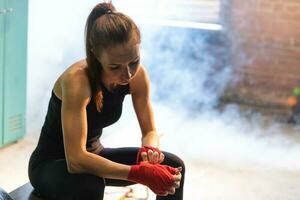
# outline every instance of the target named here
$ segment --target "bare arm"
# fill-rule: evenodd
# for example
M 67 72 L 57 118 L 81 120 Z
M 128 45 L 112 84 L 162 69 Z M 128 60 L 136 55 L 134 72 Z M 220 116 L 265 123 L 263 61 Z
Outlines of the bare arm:
M 142 133 L 142 146 L 147 145 L 149 145 L 155 147 L 159 147 L 159 138 L 156 131 L 153 112 L 150 99 L 150 81 L 146 71 L 144 67 L 140 66 L 138 71 L 136 75 L 133 79 L 130 84 L 131 94 L 132 92 L 132 99 L 134 107 L 140 126 Z
M 127 177 L 130 170 L 130 166 L 117 163 L 95 154 L 91 153 L 86 150 L 87 130 L 87 119 L 86 106 L 90 100 L 90 91 L 87 87 L 88 81 L 86 77 L 79 73 L 77 74 L 71 74 L 67 76 L 61 84 L 62 90 L 62 106 L 61 111 L 64 145 L 68 169 L 69 173 L 89 173 L 100 177 L 118 179 L 127 180 Z
M 142 146 L 148 145 L 154 147 L 159 147 L 159 138 L 155 127 L 154 116 L 150 99 L 150 81 L 147 72 L 143 66 L 140 66 L 138 72 L 130 83 L 130 88 L 132 96 L 133 105 L 139 122 L 142 133 Z M 142 157 L 143 161 L 148 161 L 151 163 L 159 163 L 163 162 L 164 158 L 163 152 L 160 155 L 156 152 L 153 153 L 150 149 L 147 153 L 142 153 Z M 175 188 L 179 188 L 181 177 L 180 168 L 178 168 L 178 172 L 173 176 L 175 181 L 174 186 L 170 190 L 163 193 L 163 196 L 170 194 L 175 194 Z

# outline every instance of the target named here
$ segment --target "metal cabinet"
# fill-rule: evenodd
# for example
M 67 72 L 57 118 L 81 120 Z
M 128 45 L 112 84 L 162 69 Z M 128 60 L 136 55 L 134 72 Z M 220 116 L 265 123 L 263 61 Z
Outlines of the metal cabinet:
M 27 64 L 27 47 L 28 13 L 28 0 L 0 0 L 0 71 L 1 75 L 0 88 L 0 106 L 1 104 L 0 113 L 0 137 L 1 135 L 0 146 L 10 143 L 24 136 L 26 128 L 25 126 L 26 108 L 26 86 Z
M 3 143 L 3 120 L 4 122 L 3 111 L 4 104 L 3 91 L 4 73 L 4 61 L 3 57 L 4 51 L 4 19 L 3 12 L 4 4 L 4 0 L 0 0 L 0 147 Z

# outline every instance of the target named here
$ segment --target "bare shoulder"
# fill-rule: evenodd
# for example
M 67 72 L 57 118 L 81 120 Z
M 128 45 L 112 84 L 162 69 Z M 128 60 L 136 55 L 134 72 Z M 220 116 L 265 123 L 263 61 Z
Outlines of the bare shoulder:
M 86 72 L 87 68 L 87 65 L 85 59 L 74 63 L 65 70 L 57 80 L 55 84 L 53 89 L 55 93 L 62 101 L 67 100 L 65 101 L 69 101 L 71 100 L 78 103 L 82 103 L 86 104 L 90 101 L 91 93 L 89 80 Z
M 133 77 L 133 81 L 134 79 L 138 79 L 145 78 L 147 76 L 147 72 L 145 68 L 142 64 L 140 64 L 135 76 Z
M 143 91 L 147 91 L 149 89 L 150 85 L 150 81 L 148 75 L 148 73 L 143 65 L 140 65 L 137 72 L 136 73 L 130 82 L 130 90 L 132 95 L 134 95 L 136 93 L 141 93 Z

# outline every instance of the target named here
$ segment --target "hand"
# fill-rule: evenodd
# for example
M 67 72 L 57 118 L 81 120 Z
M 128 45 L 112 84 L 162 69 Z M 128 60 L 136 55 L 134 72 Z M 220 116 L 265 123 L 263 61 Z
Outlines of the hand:
M 169 194 L 173 194 L 175 193 L 175 189 L 179 187 L 180 186 L 181 174 L 181 168 L 175 168 L 165 165 L 155 164 L 151 164 L 147 162 L 142 162 L 138 165 L 133 165 L 128 175 L 128 180 L 143 184 L 149 187 L 152 191 L 158 195 L 163 196 L 165 196 Z
M 167 191 L 159 193 L 157 194 L 160 196 L 166 196 L 170 194 L 170 195 L 174 195 L 175 194 L 175 190 L 179 188 L 180 187 L 180 183 L 182 175 L 181 176 L 182 167 L 177 167 L 179 168 L 175 168 L 175 172 L 174 170 L 170 170 L 173 175 L 173 182 L 174 180 L 172 187 L 170 187 Z M 166 167 L 170 168 L 169 166 L 163 165 Z
M 163 153 L 161 151 L 160 153 L 156 151 L 152 151 L 151 149 L 146 152 L 142 152 L 141 155 L 142 161 L 147 162 L 154 164 L 159 164 L 163 162 L 164 161 L 164 157 L 165 157 Z
M 137 157 L 137 164 L 141 161 L 148 162 L 152 164 L 159 164 L 163 162 L 165 157 L 163 153 L 157 148 L 149 146 L 143 146 L 139 151 Z

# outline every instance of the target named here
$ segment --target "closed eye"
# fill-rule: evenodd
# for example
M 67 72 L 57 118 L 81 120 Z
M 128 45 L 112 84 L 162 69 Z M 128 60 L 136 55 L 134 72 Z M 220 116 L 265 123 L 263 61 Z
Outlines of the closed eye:
M 139 60 L 138 60 L 134 62 L 129 64 L 130 67 L 135 67 L 139 62 Z
M 112 70 L 116 70 L 120 68 L 120 66 L 111 66 L 110 69 Z
M 134 68 L 139 64 L 140 60 L 138 60 L 129 64 L 129 67 Z M 115 65 L 110 65 L 110 69 L 113 70 L 117 70 L 121 68 L 120 65 L 114 64 Z

